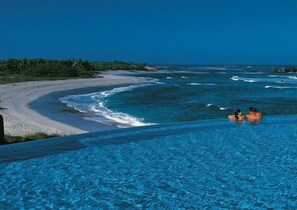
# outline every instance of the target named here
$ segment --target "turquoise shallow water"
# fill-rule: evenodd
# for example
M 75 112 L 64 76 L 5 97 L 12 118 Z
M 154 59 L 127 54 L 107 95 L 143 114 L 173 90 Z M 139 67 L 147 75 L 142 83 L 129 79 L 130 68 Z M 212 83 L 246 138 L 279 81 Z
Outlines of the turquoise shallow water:
M 238 124 L 224 120 L 214 120 L 167 124 L 137 128 L 121 129 L 110 132 L 93 133 L 5 146 L 0 147 L 0 209 L 157 209 L 237 208 L 260 209 L 272 208 L 281 209 L 297 209 L 297 184 L 296 180 L 297 170 L 297 131 L 296 127 L 297 116 L 283 116 L 281 117 L 266 117 L 261 123 L 252 125 L 248 123 Z

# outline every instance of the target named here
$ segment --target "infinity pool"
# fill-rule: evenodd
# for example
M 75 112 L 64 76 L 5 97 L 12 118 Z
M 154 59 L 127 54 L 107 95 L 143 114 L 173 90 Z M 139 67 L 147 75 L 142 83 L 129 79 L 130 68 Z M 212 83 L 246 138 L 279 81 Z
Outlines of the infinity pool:
M 4 146 L 0 146 L 0 209 L 134 209 L 184 209 L 217 208 L 246 208 L 250 209 L 265 208 L 297 209 L 297 116 L 290 117 L 266 117 L 264 121 L 259 124 L 253 125 L 247 123 L 237 124 L 223 120 L 219 120 L 188 123 L 169 124 L 161 126 L 153 126 L 79 135 Z

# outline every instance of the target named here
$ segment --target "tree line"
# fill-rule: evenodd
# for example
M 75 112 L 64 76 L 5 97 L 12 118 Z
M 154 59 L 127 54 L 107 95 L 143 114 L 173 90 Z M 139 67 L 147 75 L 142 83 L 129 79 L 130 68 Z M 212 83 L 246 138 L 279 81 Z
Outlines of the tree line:
M 37 59 L 11 59 L 0 61 L 0 77 L 9 76 L 19 76 L 42 77 L 66 77 L 64 78 L 72 77 L 92 77 L 97 71 L 110 70 L 145 70 L 145 64 L 138 64 L 128 63 L 120 61 L 106 62 L 96 62 L 92 63 L 78 59 L 78 60 L 73 59 L 69 60 L 59 60 Z
M 0 74 L 3 76 L 9 75 L 12 76 L 20 76 L 43 77 L 87 77 L 92 76 L 93 72 L 95 69 L 93 65 L 86 61 L 78 60 L 57 60 L 35 59 L 8 59 L 10 60 L 0 61 Z

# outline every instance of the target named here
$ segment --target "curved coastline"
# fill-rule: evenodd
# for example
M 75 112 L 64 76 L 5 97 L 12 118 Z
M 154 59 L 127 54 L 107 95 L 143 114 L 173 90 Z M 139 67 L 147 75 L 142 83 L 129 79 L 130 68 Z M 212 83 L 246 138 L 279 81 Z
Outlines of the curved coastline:
M 114 88 L 123 86 L 121 85 L 112 85 L 110 86 L 105 86 L 93 87 L 81 88 L 70 90 L 55 92 L 45 95 L 30 103 L 29 105 L 31 109 L 35 110 L 42 115 L 47 117 L 52 120 L 64 123 L 65 124 L 70 125 L 76 128 L 78 128 L 87 132 L 104 131 L 118 128 L 118 127 L 84 119 L 84 114 L 69 107 L 63 103 L 59 99 L 62 97 L 69 95 L 73 95 L 88 94 L 88 93 L 104 91 Z M 47 107 L 43 107 L 46 103 Z
M 42 132 L 43 133 L 52 134 L 67 135 L 85 133 L 91 131 L 79 125 L 79 122 L 75 123 L 74 115 L 70 117 L 71 113 L 66 116 L 60 109 L 53 112 L 54 107 L 49 108 L 49 106 L 56 106 L 52 100 L 50 104 L 39 103 L 38 100 L 48 95 L 50 97 L 45 100 L 53 99 L 56 94 L 77 91 L 85 91 L 89 88 L 97 89 L 106 87 L 123 85 L 135 83 L 142 83 L 147 82 L 146 78 L 137 77 L 122 75 L 117 75 L 112 72 L 107 72 L 102 74 L 103 78 L 79 79 L 75 79 L 51 81 L 35 81 L 0 85 L 0 108 L 1 106 L 0 113 L 4 119 L 4 124 L 5 134 L 16 136 L 24 136 Z M 59 119 L 62 121 L 57 121 L 58 118 L 50 117 L 52 115 L 58 115 L 60 111 L 61 115 Z M 63 115 L 69 120 L 61 120 Z M 102 127 L 97 123 L 98 127 Z

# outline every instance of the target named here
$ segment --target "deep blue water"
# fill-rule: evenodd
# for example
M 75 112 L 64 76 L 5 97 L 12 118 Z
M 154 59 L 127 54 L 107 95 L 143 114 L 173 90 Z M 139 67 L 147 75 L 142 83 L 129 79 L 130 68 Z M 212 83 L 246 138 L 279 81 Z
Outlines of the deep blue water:
M 62 101 L 68 105 L 88 115 L 88 119 L 124 127 L 164 123 L 226 118 L 227 115 L 234 112 L 234 109 L 239 108 L 246 113 L 249 107 L 253 106 L 257 108 L 267 116 L 284 115 L 292 115 L 297 114 L 296 108 L 297 102 L 297 79 L 296 74 L 278 74 L 273 72 L 278 66 L 201 66 L 190 65 L 186 66 L 170 66 L 165 69 L 168 72 L 160 73 L 153 73 L 133 74 L 133 76 L 139 76 L 151 78 L 149 83 L 116 88 L 108 91 L 98 92 L 85 95 L 77 95 L 64 97 Z
M 266 117 L 261 124 L 255 125 L 244 123 L 239 125 L 225 120 L 216 120 L 166 124 L 154 126 L 120 129 L 110 132 L 100 132 L 4 146 L 0 146 L 0 209 L 154 209 L 297 209 L 297 157 L 297 134 L 296 130 L 297 116 L 289 117 Z

